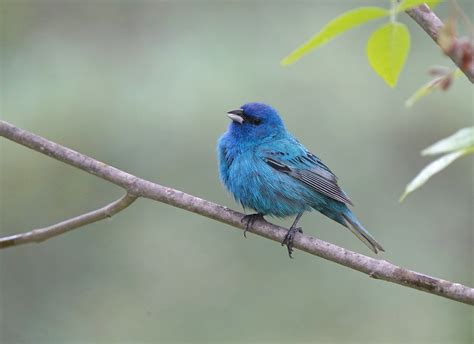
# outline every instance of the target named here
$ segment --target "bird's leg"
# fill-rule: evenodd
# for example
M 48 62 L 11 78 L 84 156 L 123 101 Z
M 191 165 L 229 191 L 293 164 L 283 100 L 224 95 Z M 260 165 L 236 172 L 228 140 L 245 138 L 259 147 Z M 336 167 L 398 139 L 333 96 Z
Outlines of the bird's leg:
M 264 220 L 264 215 L 259 213 L 255 213 L 257 214 L 253 214 L 245 215 L 241 220 L 241 222 L 244 223 L 246 222 L 246 225 L 244 231 L 244 236 L 246 239 L 246 234 L 248 230 L 252 228 L 253 225 L 256 220 Z
M 289 230 L 281 244 L 282 244 L 282 246 L 286 245 L 288 250 L 289 257 L 292 258 L 293 248 L 293 242 L 296 232 L 303 233 L 301 227 L 297 227 L 298 222 L 303 214 L 304 211 L 302 211 L 296 216 L 295 220 Z

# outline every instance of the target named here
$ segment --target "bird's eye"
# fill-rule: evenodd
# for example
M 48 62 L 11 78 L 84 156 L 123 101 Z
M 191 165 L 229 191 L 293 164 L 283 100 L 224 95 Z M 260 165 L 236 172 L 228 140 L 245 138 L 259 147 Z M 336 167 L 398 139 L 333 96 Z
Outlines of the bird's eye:
M 246 119 L 250 124 L 257 125 L 261 124 L 261 119 L 252 117 Z

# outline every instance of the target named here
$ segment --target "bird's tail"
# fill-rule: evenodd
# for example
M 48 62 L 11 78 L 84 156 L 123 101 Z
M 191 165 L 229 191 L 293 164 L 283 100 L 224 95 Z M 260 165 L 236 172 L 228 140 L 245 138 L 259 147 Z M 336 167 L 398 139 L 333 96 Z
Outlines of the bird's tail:
M 350 212 L 341 213 L 344 221 L 344 225 L 356 236 L 376 254 L 380 251 L 385 251 L 384 249 L 372 236 L 360 223 L 354 215 Z

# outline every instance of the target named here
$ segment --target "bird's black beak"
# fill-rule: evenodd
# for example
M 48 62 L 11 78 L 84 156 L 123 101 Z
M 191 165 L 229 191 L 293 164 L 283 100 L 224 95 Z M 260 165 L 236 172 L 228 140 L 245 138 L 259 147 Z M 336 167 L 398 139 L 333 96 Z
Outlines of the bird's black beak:
M 241 124 L 244 122 L 244 111 L 241 109 L 235 109 L 237 110 L 232 110 L 228 112 L 227 111 L 227 116 L 233 121 L 238 123 Z

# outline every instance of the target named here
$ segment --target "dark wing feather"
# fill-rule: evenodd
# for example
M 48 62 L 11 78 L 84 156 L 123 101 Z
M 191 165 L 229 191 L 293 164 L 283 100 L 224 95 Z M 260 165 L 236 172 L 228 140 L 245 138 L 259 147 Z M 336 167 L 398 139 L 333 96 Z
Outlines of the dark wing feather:
M 337 177 L 330 171 L 328 167 L 321 162 L 316 156 L 308 152 L 303 152 L 306 153 L 288 160 L 277 158 L 278 154 L 271 154 L 271 158 L 267 156 L 264 159 L 267 164 L 278 171 L 289 175 L 300 181 L 310 187 L 314 190 L 335 200 L 348 204 L 353 205 L 350 199 L 338 185 L 337 182 Z

